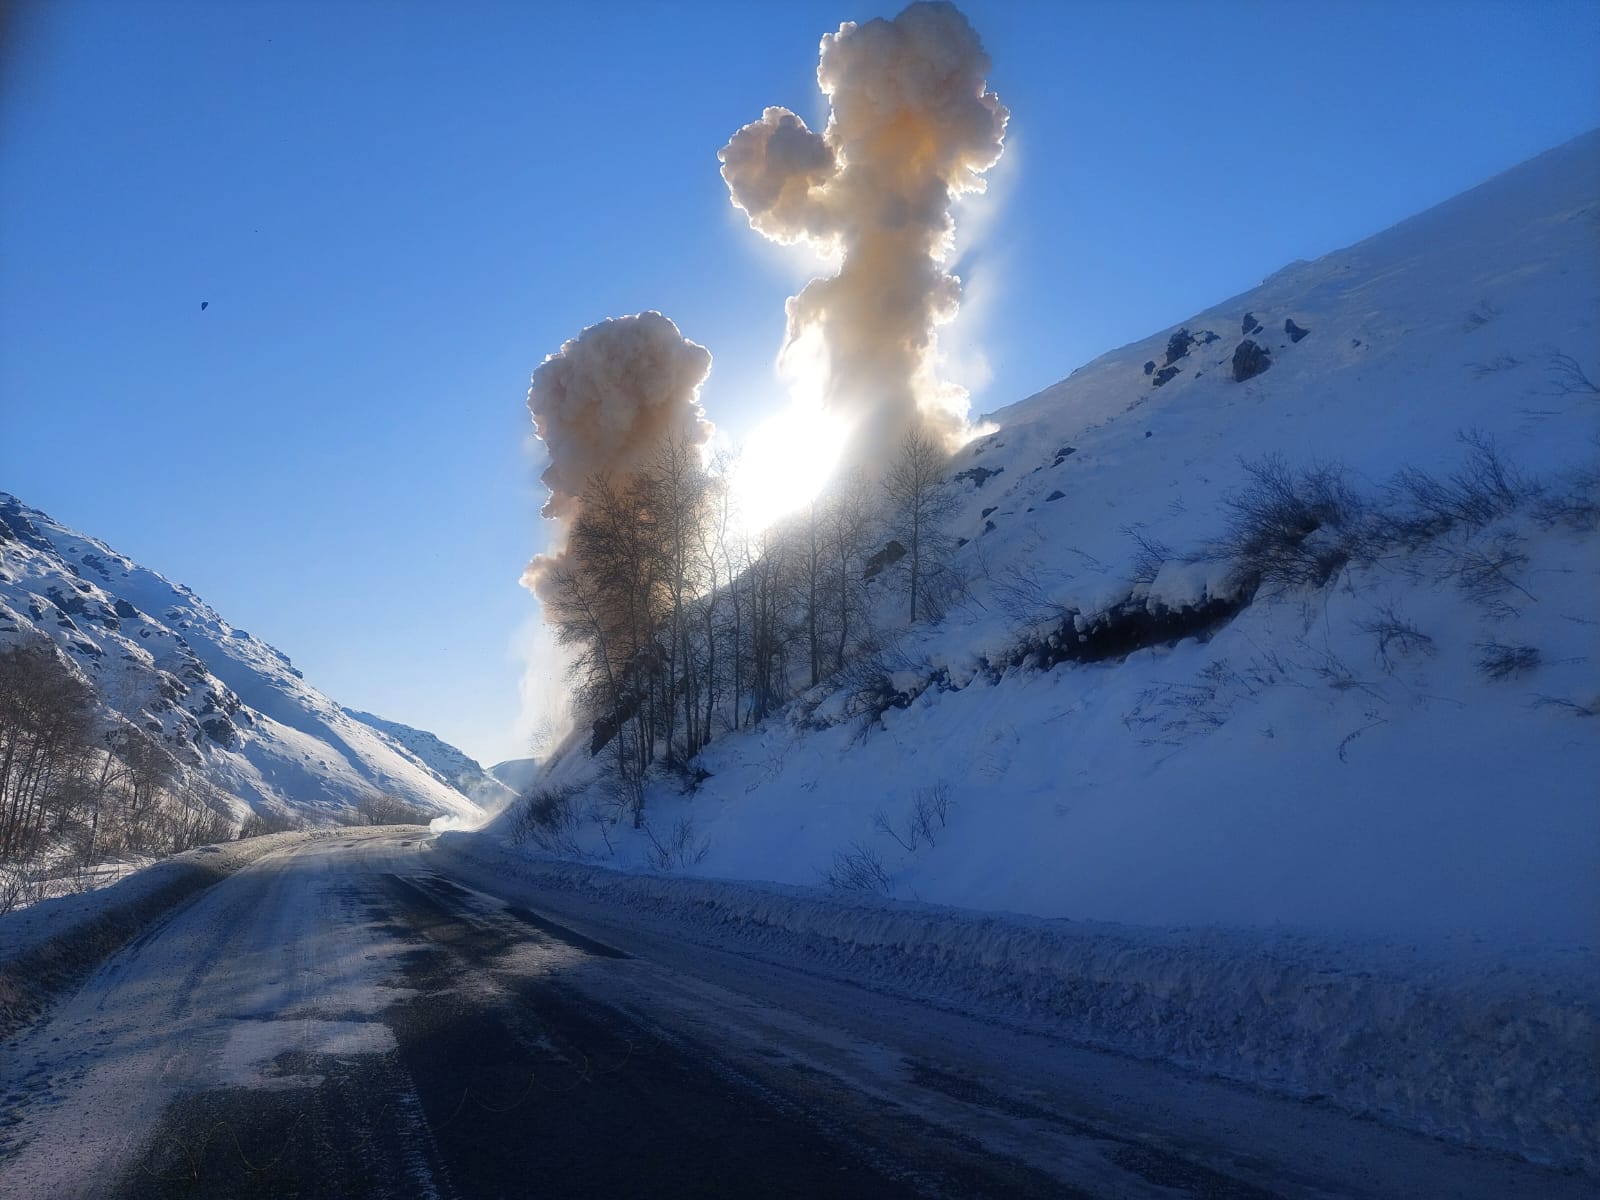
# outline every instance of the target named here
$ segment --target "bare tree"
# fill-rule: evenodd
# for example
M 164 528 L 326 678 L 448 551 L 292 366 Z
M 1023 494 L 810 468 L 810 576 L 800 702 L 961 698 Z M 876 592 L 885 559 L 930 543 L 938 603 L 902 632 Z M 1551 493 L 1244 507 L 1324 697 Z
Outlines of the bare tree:
M 935 438 L 922 428 L 914 428 L 904 438 L 884 477 L 882 485 L 889 505 L 894 532 L 905 548 L 904 569 L 909 602 L 909 618 L 912 623 L 929 610 L 929 582 L 943 566 L 952 546 L 942 527 L 953 515 L 958 500 L 943 484 L 943 473 L 949 457 Z
M 834 670 L 842 670 L 847 660 L 853 633 L 863 622 L 864 598 L 862 565 L 869 550 L 873 520 L 870 488 L 864 475 L 857 469 L 834 480 L 827 496 L 823 518 L 828 559 L 828 587 L 835 640 Z
M 39 639 L 0 650 L 0 860 L 25 858 L 37 851 L 43 837 L 47 821 L 88 768 L 91 760 L 94 728 L 92 688 L 73 671 L 49 642 Z

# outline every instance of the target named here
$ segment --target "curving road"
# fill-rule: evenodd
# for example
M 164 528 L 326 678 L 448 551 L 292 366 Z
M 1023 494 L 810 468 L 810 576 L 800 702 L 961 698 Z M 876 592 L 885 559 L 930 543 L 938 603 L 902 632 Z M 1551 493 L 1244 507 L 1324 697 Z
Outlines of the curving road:
M 117 956 L 35 1030 L 0 1050 L 0 1194 L 6 1197 L 1041 1196 L 1145 1197 L 1390 1196 L 1579 1196 L 1583 1181 L 1390 1131 L 1327 1111 L 1069 1045 L 1040 1033 L 868 989 L 765 957 L 687 941 L 648 919 L 484 876 L 449 873 L 424 837 L 385 832 L 306 844 L 265 858 L 213 888 Z

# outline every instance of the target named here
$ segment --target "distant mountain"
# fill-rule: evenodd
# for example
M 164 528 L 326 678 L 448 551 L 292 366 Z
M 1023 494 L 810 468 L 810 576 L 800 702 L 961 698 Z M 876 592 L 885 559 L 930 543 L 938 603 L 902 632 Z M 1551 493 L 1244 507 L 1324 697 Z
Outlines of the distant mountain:
M 488 773 L 516 795 L 522 794 L 531 784 L 539 769 L 539 760 L 532 758 L 504 760 L 488 769 Z
M 97 540 L 70 529 L 7 493 L 0 493 L 0 647 L 37 635 L 52 640 L 97 688 L 109 721 L 115 713 L 157 735 L 188 771 L 202 772 L 239 801 L 238 811 L 293 814 L 315 822 L 338 821 L 361 796 L 383 791 L 433 813 L 475 818 L 479 809 L 431 759 L 470 758 L 436 740 L 425 756 L 383 727 L 352 717 L 311 685 L 280 651 L 230 624 L 189 589 L 139 565 Z
M 428 731 L 421 730 L 368 713 L 346 708 L 347 715 L 385 734 L 405 748 L 434 772 L 484 809 L 494 811 L 514 799 L 517 793 L 467 754 Z

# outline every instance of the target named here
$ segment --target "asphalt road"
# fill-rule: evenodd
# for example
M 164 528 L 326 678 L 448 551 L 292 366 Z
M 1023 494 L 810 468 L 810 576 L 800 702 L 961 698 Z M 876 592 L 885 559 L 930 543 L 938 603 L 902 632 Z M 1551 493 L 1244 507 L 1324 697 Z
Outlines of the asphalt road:
M 388 834 L 319 842 L 266 858 L 215 887 L 119 955 L 36 1029 L 0 1050 L 0 1195 L 8 1197 L 752 1197 L 1045 1196 L 1238 1198 L 1351 1195 L 1580 1195 L 1582 1182 L 1359 1122 L 1079 1047 L 726 948 L 681 943 L 619 914 L 574 908 L 480 877 L 450 876 L 422 838 Z

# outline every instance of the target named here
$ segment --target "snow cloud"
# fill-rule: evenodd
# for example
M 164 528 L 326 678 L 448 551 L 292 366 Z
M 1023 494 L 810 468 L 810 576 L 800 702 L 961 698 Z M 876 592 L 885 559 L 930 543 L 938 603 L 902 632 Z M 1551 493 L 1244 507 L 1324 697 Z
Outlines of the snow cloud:
M 788 302 L 788 344 L 818 333 L 824 353 L 825 405 L 852 427 L 851 459 L 869 463 L 918 423 L 953 441 L 965 430 L 968 397 L 960 387 L 936 377 L 937 326 L 953 318 L 961 300 L 961 282 L 943 268 L 955 240 L 951 204 L 961 195 L 985 190 L 984 173 L 1001 158 L 1008 113 L 985 82 L 991 63 L 966 17 L 949 2 L 914 3 L 893 19 L 846 24 L 822 38 L 817 83 L 832 107 L 827 126 L 820 135 L 788 108 L 768 107 L 760 119 L 739 130 L 719 154 L 732 200 L 759 233 L 781 244 L 807 244 L 842 263 L 836 275 L 813 280 Z
M 699 389 L 711 370 L 711 355 L 706 348 L 682 336 L 675 323 L 657 311 L 604 320 L 585 329 L 533 371 L 527 404 L 550 461 L 540 478 L 550 492 L 542 514 L 561 523 L 549 553 L 537 556 L 524 571 L 521 582 L 537 594 L 542 581 L 561 561 L 567 536 L 580 511 L 583 491 L 591 477 L 603 473 L 620 476 L 644 466 L 658 447 L 672 439 L 691 446 L 703 446 L 714 430 L 699 402 Z

